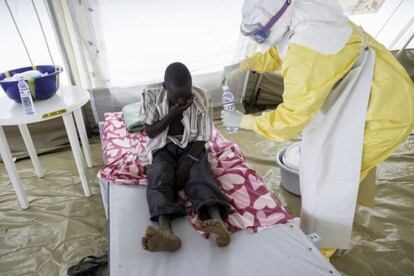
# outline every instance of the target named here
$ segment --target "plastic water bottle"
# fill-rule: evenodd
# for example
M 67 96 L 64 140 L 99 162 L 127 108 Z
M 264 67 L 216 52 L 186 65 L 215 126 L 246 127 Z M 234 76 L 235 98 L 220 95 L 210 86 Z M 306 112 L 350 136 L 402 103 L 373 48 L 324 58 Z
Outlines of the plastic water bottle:
M 234 96 L 230 90 L 229 86 L 225 85 L 221 88 L 223 89 L 222 100 L 222 105 L 224 110 L 231 112 L 235 112 L 236 110 L 236 108 Z M 238 128 L 236 128 L 228 127 L 227 130 L 229 133 L 233 133 L 237 132 Z
M 24 110 L 26 114 L 30 115 L 35 113 L 35 110 L 31 94 L 30 89 L 26 81 L 22 80 L 21 79 L 18 83 L 18 87 L 22 104 L 23 104 Z

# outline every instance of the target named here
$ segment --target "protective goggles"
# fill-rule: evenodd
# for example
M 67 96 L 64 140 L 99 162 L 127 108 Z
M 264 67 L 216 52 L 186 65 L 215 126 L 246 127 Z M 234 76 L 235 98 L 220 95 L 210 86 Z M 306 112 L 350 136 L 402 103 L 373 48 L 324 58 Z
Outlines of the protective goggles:
M 251 24 L 241 24 L 240 26 L 240 30 L 243 35 L 251 37 L 253 40 L 260 44 L 264 42 L 269 35 L 270 31 L 270 30 L 273 26 L 283 15 L 291 3 L 291 0 L 286 0 L 284 4 L 281 8 L 268 22 L 264 27 L 261 23 Z

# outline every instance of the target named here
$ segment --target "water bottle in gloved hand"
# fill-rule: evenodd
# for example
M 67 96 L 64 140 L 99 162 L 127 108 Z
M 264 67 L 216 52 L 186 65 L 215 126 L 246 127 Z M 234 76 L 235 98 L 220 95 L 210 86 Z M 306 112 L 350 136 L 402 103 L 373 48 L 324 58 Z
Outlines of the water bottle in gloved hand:
M 222 100 L 222 105 L 224 110 L 231 112 L 235 112 L 236 110 L 236 108 L 234 96 L 230 90 L 229 86 L 225 85 L 221 88 L 223 89 Z M 237 132 L 238 128 L 228 127 L 227 130 L 229 133 L 233 133 Z

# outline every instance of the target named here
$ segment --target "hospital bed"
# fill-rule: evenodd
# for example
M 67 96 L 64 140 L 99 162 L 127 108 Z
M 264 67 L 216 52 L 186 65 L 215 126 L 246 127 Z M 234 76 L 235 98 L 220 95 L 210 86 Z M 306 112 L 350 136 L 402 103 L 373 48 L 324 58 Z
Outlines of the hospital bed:
M 251 233 L 247 231 L 238 231 L 232 234 L 232 242 L 228 247 L 220 248 L 212 241 L 204 238 L 194 229 L 187 218 L 180 218 L 173 221 L 173 230 L 183 241 L 181 249 L 173 253 L 158 252 L 153 254 L 142 249 L 140 242 L 146 226 L 151 223 L 149 219 L 145 188 L 144 186 L 121 185 L 101 177 L 100 182 L 104 205 L 109 221 L 110 245 L 110 275 L 149 275 L 153 276 L 162 275 L 233 275 L 237 276 L 286 275 L 340 275 L 338 271 L 328 262 L 311 241 L 300 229 L 295 222 L 291 221 L 268 228 L 256 233 Z M 124 95 L 121 102 L 118 98 L 110 111 L 119 111 L 124 104 L 130 103 L 131 99 Z M 104 112 L 95 106 L 96 114 L 102 122 Z M 103 132 L 103 122 L 99 124 L 101 135 Z M 109 101 L 105 101 L 107 106 Z

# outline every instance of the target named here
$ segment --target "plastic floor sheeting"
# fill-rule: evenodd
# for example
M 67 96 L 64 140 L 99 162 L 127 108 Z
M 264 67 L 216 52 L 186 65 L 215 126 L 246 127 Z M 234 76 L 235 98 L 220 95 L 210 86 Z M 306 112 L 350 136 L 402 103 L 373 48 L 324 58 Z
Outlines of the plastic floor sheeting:
M 45 176 L 41 179 L 36 176 L 30 159 L 19 160 L 16 165 L 31 206 L 28 210 L 21 210 L 17 201 L 14 191 L 5 171 L 4 165 L 0 164 L 0 276 L 25 275 L 67 275 L 67 268 L 71 265 L 76 263 L 83 257 L 89 255 L 100 255 L 107 250 L 108 244 L 106 220 L 103 207 L 96 173 L 102 163 L 100 143 L 91 144 L 95 167 L 89 170 L 85 164 L 85 170 L 93 196 L 89 198 L 84 196 L 74 160 L 69 147 L 67 150 L 38 156 L 45 172 Z
M 65 150 L 40 156 L 40 161 L 46 173 L 42 180 L 36 177 L 30 159 L 20 160 L 16 164 L 31 205 L 31 209 L 25 210 L 20 209 L 10 182 L 3 165 L 0 165 L 0 275 L 66 275 L 67 267 L 73 264 L 86 255 L 100 255 L 108 249 L 107 226 L 96 174 L 102 162 L 100 145 L 95 138 L 91 146 L 96 167 L 89 169 L 85 168 L 93 194 L 91 198 L 84 197 L 71 150 Z M 377 193 L 375 209 L 359 207 L 355 219 L 351 250 L 337 252 L 331 259 L 331 263 L 344 275 L 414 275 L 414 136 L 412 135 L 391 158 L 381 164 L 377 171 Z M 279 143 L 266 140 L 251 132 L 241 130 L 235 134 L 226 134 L 226 138 L 234 140 L 244 152 L 250 165 L 260 173 L 274 194 L 293 216 L 299 216 L 300 199 L 280 187 L 280 173 L 275 164 L 277 150 L 293 142 Z M 225 133 L 219 121 L 215 124 Z

